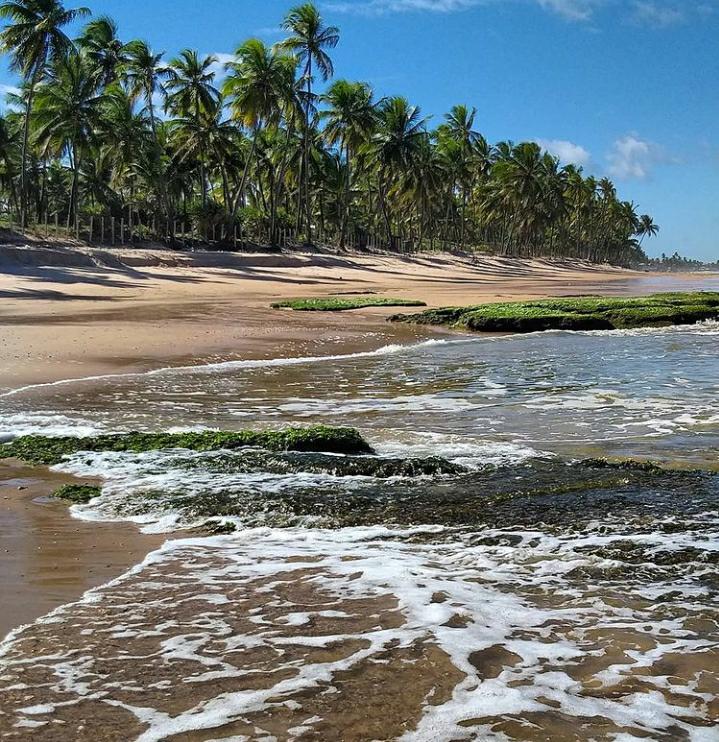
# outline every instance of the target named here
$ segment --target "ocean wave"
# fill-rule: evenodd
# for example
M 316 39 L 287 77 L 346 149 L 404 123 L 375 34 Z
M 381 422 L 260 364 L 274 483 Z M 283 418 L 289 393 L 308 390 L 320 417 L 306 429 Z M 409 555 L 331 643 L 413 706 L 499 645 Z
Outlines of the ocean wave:
M 534 448 L 520 442 L 489 440 L 472 436 L 440 433 L 429 431 L 413 431 L 384 430 L 375 432 L 376 438 L 370 435 L 370 439 L 379 455 L 404 457 L 440 456 L 455 463 L 472 469 L 487 465 L 500 466 L 520 464 L 533 459 L 551 457 L 552 453 Z
M 192 365 L 166 367 L 140 372 L 117 373 L 87 376 L 27 385 L 1 393 L 0 398 L 12 397 L 31 390 L 55 387 L 78 383 L 122 379 L 136 378 L 187 373 L 204 373 L 209 374 L 234 370 L 289 366 L 377 357 L 409 352 L 428 347 L 461 343 L 474 342 L 476 338 L 462 338 L 453 340 L 432 339 L 418 343 L 404 345 L 398 344 L 390 344 L 374 350 L 323 356 L 305 356 L 262 359 L 252 359 L 224 361 Z

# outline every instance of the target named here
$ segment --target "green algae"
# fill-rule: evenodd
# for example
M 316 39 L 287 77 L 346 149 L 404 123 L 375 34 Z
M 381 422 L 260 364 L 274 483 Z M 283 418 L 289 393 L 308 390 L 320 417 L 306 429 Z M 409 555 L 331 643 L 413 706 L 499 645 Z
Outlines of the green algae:
M 17 458 L 32 464 L 54 465 L 68 456 L 82 451 L 93 452 L 142 452 L 167 449 L 185 449 L 195 451 L 229 450 L 253 447 L 276 451 L 293 451 L 318 452 L 353 455 L 373 453 L 371 448 L 356 429 L 315 426 L 304 428 L 288 428 L 276 431 L 210 431 L 175 433 L 147 433 L 135 432 L 84 437 L 67 436 L 53 437 L 38 435 L 22 436 L 0 446 L 0 458 Z
M 53 492 L 52 497 L 77 504 L 85 504 L 97 497 L 101 494 L 101 487 L 90 485 L 66 484 Z
M 678 292 L 635 298 L 582 297 L 497 303 L 473 306 L 435 309 L 412 315 L 394 315 L 390 321 L 443 326 L 479 332 L 516 332 L 521 333 L 551 330 L 569 330 L 578 331 L 623 329 L 692 324 L 706 320 L 719 319 L 719 292 Z
M 413 300 L 381 297 L 322 297 L 284 300 L 272 303 L 271 307 L 275 309 L 291 309 L 297 311 L 344 311 L 372 307 L 422 307 L 427 306 L 425 302 Z

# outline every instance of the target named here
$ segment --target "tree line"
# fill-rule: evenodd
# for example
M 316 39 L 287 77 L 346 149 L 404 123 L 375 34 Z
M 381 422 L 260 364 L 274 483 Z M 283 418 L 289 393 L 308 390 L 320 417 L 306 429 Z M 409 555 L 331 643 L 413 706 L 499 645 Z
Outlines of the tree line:
M 7 111 L 0 119 L 0 201 L 26 227 L 52 214 L 69 228 L 81 217 L 126 217 L 129 224 L 154 222 L 164 238 L 172 242 L 178 221 L 199 235 L 241 233 L 276 247 L 289 232 L 302 245 L 322 240 L 340 246 L 480 249 L 514 256 L 570 256 L 627 265 L 646 260 L 640 242 L 659 231 L 651 216 L 638 214 L 634 204 L 620 199 L 612 181 L 585 175 L 580 167 L 564 164 L 532 142 L 490 144 L 476 128 L 477 110 L 456 104 L 436 126 L 403 96 L 378 98 L 368 83 L 335 78 L 331 52 L 340 41 L 340 29 L 325 23 L 317 8 L 309 2 L 289 10 L 282 23 L 287 38 L 271 46 L 254 37 L 241 44 L 226 64 L 188 48 L 169 60 L 143 40 L 121 40 L 116 23 L 107 16 L 92 18 L 88 8 L 66 8 L 60 0 L 15 0 L 0 4 L 0 45 L 22 82 L 18 93 L 9 94 Z M 68 29 L 86 16 L 88 21 L 75 39 Z

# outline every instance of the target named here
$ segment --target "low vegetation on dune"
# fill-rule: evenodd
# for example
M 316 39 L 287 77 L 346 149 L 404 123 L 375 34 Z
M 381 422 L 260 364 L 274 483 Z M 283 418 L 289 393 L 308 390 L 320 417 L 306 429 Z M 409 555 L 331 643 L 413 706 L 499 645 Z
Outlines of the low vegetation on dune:
M 168 449 L 184 449 L 196 451 L 231 450 L 243 448 L 260 448 L 272 451 L 296 451 L 347 454 L 370 454 L 373 450 L 355 429 L 316 426 L 306 428 L 288 428 L 276 431 L 239 431 L 235 432 L 211 431 L 176 433 L 145 433 L 135 432 L 84 437 L 67 436 L 53 437 L 38 435 L 23 436 L 0 446 L 0 458 L 17 458 L 29 463 L 50 465 L 57 464 L 67 456 L 80 452 L 141 452 Z
M 325 297 L 298 299 L 290 299 L 272 303 L 271 307 L 275 309 L 291 309 L 297 311 L 343 311 L 371 307 L 422 307 L 427 306 L 425 302 L 413 300 L 381 297 L 364 297 Z
M 529 332 L 549 330 L 603 330 L 691 324 L 701 321 L 719 318 L 719 292 L 690 292 L 658 294 L 640 298 L 574 297 L 435 309 L 412 315 L 395 315 L 389 319 L 393 321 L 445 326 L 479 332 Z

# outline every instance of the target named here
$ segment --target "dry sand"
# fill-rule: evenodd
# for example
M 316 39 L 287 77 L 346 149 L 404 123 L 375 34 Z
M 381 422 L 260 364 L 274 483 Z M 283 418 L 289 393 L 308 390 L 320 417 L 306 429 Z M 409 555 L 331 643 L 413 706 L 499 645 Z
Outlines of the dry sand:
M 502 258 L 476 260 L 443 255 L 415 256 L 297 254 L 269 255 L 184 254 L 144 250 L 95 250 L 0 247 L 0 391 L 63 379 L 219 360 L 328 354 L 415 340 L 430 330 L 391 326 L 383 321 L 392 309 L 377 309 L 335 314 L 298 313 L 270 310 L 270 301 L 280 298 L 362 293 L 422 300 L 434 306 L 585 293 L 639 294 L 658 288 L 655 278 L 609 267 L 597 267 L 575 262 L 522 261 Z M 0 465 L 0 583 L 4 600 L 0 623 L 0 634 L 80 596 L 89 587 L 103 583 L 141 560 L 162 539 L 142 535 L 131 525 L 85 523 L 72 519 L 65 504 L 46 500 L 48 494 L 67 479 L 43 470 L 5 462 Z M 693 280 L 679 277 L 674 283 L 689 288 Z

